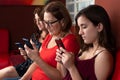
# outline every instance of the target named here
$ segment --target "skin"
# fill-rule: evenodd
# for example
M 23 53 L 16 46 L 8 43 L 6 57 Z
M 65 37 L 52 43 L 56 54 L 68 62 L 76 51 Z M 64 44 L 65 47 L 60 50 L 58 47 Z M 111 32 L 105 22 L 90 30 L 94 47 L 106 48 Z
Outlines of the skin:
M 97 80 L 107 80 L 107 79 L 111 72 L 113 67 L 113 58 L 109 51 L 108 51 L 103 47 L 99 45 L 98 41 L 99 35 L 98 37 L 99 31 L 100 33 L 103 29 L 103 25 L 100 23 L 96 26 L 94 26 L 90 20 L 89 20 L 84 16 L 80 16 L 77 21 L 78 25 L 80 29 L 79 31 L 79 35 L 82 36 L 82 37 L 84 41 L 84 43 L 88 44 L 92 43 L 93 45 L 94 46 L 88 49 L 88 50 L 83 52 L 81 56 L 79 56 L 80 61 L 81 60 L 85 60 L 90 59 L 96 55 L 102 50 L 105 50 L 101 52 L 95 59 L 95 74 L 97 78 Z M 72 78 L 72 80 L 82 80 L 82 78 L 77 69 L 74 63 L 74 59 L 75 59 L 74 55 L 70 52 L 69 52 L 62 48 L 59 49 L 61 50 L 57 50 L 56 55 L 57 55 L 56 57 L 56 61 L 62 61 L 63 65 L 69 72 Z M 62 52 L 60 51 L 65 52 L 61 55 L 60 53 Z M 64 71 L 64 74 L 66 74 L 66 71 Z M 104 74 L 103 72 L 104 70 Z M 63 72 L 62 73 L 63 75 Z
M 31 75 L 34 71 L 36 67 L 36 65 L 40 66 L 40 67 L 51 80 L 61 80 L 61 75 L 59 71 L 55 68 L 51 66 L 42 60 L 40 56 L 39 57 L 39 52 L 36 48 L 33 42 L 31 40 L 31 44 L 33 45 L 34 50 L 32 50 L 25 45 L 25 51 L 26 51 L 28 56 L 34 61 L 34 64 L 31 65 L 28 71 L 21 79 L 24 80 L 28 80 L 28 76 L 32 76 Z M 52 38 L 49 42 L 47 48 L 51 48 L 55 46 L 56 45 L 55 40 L 56 37 L 62 37 L 60 36 L 61 28 L 61 24 L 59 22 L 55 22 L 55 23 L 48 25 L 45 23 L 45 27 L 48 31 L 53 37 Z M 45 12 L 44 15 L 44 21 L 49 22 L 51 22 L 57 20 L 51 13 L 47 12 Z M 41 50 L 43 48 L 40 48 L 40 52 Z
M 43 30 L 45 27 L 43 23 L 39 18 L 38 14 L 36 12 L 35 17 L 35 22 L 37 26 L 39 29 L 39 30 Z
M 14 67 L 15 66 L 9 66 L 5 68 L 0 70 L 0 80 L 4 80 L 3 79 L 8 77 L 10 78 L 17 77 L 19 76 Z M 39 17 L 37 13 L 33 16 L 35 17 L 35 22 L 37 26 L 39 29 L 39 30 L 43 30 L 45 28 L 43 22 L 41 21 L 39 21 Z M 25 52 L 26 51 L 21 48 L 19 48 L 21 56 L 22 54 L 25 59 L 28 58 L 26 57 L 27 53 Z M 42 34 L 41 33 L 42 37 L 45 37 L 46 36 L 46 32 L 44 30 Z M 40 37 L 40 42 L 42 42 L 43 41 Z
M 50 26 L 46 24 L 45 25 L 45 26 L 50 34 L 54 36 L 59 36 L 59 35 L 61 31 L 61 27 L 58 27 L 62 25 L 58 23 L 60 22 L 58 21 L 58 22 L 56 22 L 50 25 Z M 47 22 L 52 22 L 57 20 L 55 17 L 53 17 L 51 13 L 45 12 L 44 15 L 44 21 Z M 57 24 L 58 24 L 58 25 L 57 26 Z M 55 26 L 54 27 L 54 25 L 55 25 Z

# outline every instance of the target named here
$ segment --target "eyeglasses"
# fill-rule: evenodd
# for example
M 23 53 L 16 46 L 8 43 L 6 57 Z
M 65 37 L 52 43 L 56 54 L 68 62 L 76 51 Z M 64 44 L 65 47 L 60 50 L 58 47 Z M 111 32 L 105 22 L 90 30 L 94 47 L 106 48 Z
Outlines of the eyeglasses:
M 55 23 L 59 21 L 60 20 L 56 20 L 51 22 L 49 20 L 48 22 L 44 21 L 44 23 L 49 26 L 50 26 Z

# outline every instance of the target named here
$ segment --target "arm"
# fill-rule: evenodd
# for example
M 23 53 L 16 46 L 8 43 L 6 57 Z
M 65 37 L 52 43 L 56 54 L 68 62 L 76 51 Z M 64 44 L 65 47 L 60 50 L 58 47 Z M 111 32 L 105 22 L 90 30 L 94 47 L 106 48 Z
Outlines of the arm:
M 21 80 L 30 80 L 32 75 L 32 74 L 36 68 L 36 63 L 32 63 L 25 74 L 21 77 Z
M 46 74 L 51 80 L 63 80 L 61 78 L 61 74 L 60 73 L 57 69 L 52 67 L 48 64 L 44 62 L 41 58 L 36 59 L 35 61 Z
M 25 49 L 27 53 L 27 54 L 29 57 L 29 59 L 30 57 L 32 61 L 33 60 L 39 67 L 40 65 L 40 67 L 46 74 L 51 80 L 61 80 L 61 75 L 59 71 L 55 68 L 51 66 L 48 64 L 43 60 L 42 59 L 39 55 L 39 51 L 38 50 L 34 44 L 34 43 L 31 42 L 33 46 L 34 49 L 32 49 L 28 48 L 25 44 Z M 40 50 L 41 52 L 41 49 Z
M 98 80 L 107 80 L 111 73 L 113 69 L 113 58 L 111 54 L 107 51 L 103 51 L 103 52 L 99 54 L 96 58 L 95 63 L 95 72 L 97 79 Z
M 58 48 L 56 51 L 56 56 L 55 60 L 57 61 L 57 68 L 60 72 L 62 76 L 63 79 L 65 77 L 67 73 L 67 69 L 63 66 L 62 61 L 62 55 L 60 50 Z

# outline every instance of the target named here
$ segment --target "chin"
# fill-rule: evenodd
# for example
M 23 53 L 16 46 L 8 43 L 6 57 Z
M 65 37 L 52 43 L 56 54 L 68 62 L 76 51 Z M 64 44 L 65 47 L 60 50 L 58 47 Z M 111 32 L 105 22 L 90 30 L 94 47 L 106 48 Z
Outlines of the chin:
M 91 44 L 91 42 L 89 41 L 84 41 L 85 44 Z

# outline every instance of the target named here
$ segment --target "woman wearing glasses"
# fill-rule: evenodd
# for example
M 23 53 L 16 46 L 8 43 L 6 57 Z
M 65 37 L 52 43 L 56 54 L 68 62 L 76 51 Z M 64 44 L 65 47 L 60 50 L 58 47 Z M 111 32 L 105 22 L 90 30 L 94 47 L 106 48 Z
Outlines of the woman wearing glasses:
M 28 58 L 26 54 L 25 49 L 24 51 L 21 47 L 20 49 L 19 47 L 20 53 L 25 59 L 25 62 L 22 63 L 15 66 L 9 66 L 5 68 L 0 70 L 0 80 L 2 80 L 6 78 L 6 80 L 10 80 L 7 78 L 11 78 L 12 80 L 16 79 L 18 79 L 13 77 L 18 77 L 18 78 L 23 76 L 29 67 L 32 63 L 33 61 Z M 42 17 L 42 12 L 41 14 L 42 9 L 38 7 L 36 9 L 35 7 L 34 14 L 34 19 L 35 23 L 38 28 L 38 29 L 39 30 L 34 33 L 36 37 L 39 42 L 39 44 L 37 43 L 36 45 L 38 49 L 40 49 L 38 48 L 42 45 L 41 44 L 45 38 L 48 33 L 48 31 L 46 30 L 42 21 L 43 20 Z
M 71 25 L 72 27 L 72 22 L 69 14 L 66 8 L 61 2 L 57 1 L 49 3 L 44 7 L 43 11 L 44 17 L 44 22 L 45 26 L 49 33 L 45 39 L 40 50 L 40 52 L 38 51 L 32 42 L 31 42 L 34 48 L 33 50 L 25 46 L 25 51 L 26 49 L 27 54 L 34 62 L 30 67 L 27 72 L 21 79 L 24 80 L 28 80 L 31 76 L 32 78 L 32 80 L 59 80 L 61 79 L 61 75 L 59 71 L 56 69 L 57 63 L 55 60 L 56 54 L 56 49 L 58 49 L 58 47 L 55 42 L 55 39 L 60 38 L 61 38 L 62 41 L 66 49 L 67 50 L 72 52 L 76 54 L 79 50 L 79 45 L 76 39 L 75 35 L 73 35 L 70 31 Z

